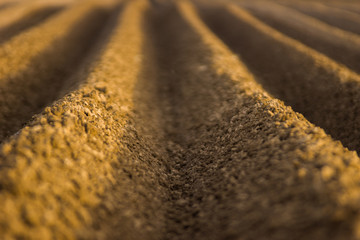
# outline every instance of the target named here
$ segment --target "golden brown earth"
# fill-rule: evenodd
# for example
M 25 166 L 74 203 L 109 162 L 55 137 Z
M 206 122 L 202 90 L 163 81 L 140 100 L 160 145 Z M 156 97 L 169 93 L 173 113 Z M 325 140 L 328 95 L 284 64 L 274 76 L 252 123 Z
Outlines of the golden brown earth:
M 2 1 L 0 8 L 0 239 L 224 239 L 228 240 L 303 239 L 360 239 L 360 160 L 356 151 L 360 150 L 360 4 L 355 1 L 290 1 L 122 0 L 51 1 L 38 0 L 34 1 Z

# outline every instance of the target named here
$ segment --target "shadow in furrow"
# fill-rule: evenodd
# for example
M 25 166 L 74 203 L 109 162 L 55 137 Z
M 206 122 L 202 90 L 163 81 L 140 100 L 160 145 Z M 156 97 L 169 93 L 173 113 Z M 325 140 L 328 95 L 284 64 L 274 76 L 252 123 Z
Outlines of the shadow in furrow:
M 155 80 L 159 102 L 158 108 L 162 110 L 163 126 L 166 135 L 171 180 L 170 189 L 171 193 L 167 216 L 167 225 L 165 239 L 194 239 L 195 235 L 205 236 L 203 226 L 198 222 L 197 217 L 199 210 L 196 197 L 196 184 L 202 181 L 201 177 L 197 179 L 198 175 L 192 173 L 193 164 L 201 168 L 203 161 L 196 150 L 191 148 L 199 139 L 200 129 L 208 122 L 216 119 L 223 106 L 231 102 L 234 96 L 231 92 L 234 86 L 228 81 L 222 81 L 221 76 L 217 76 L 213 69 L 209 69 L 210 63 L 203 51 L 207 48 L 201 43 L 201 38 L 184 20 L 174 6 L 164 4 L 155 8 L 150 27 L 157 55 L 158 69 L 158 76 Z
M 323 3 L 318 3 L 311 3 L 282 3 L 284 5 L 297 10 L 307 15 L 311 16 L 341 29 L 355 33 L 360 35 L 360 15 L 355 13 L 344 10 L 338 9 L 324 5 Z
M 166 176 L 162 171 L 160 160 L 163 155 L 159 149 L 164 146 L 152 140 L 160 135 L 158 131 L 152 132 L 150 141 L 143 135 L 142 128 L 151 129 L 157 120 L 152 111 L 156 106 L 148 97 L 155 92 L 143 90 L 143 86 L 154 87 L 146 84 L 152 77 L 151 71 L 153 62 L 152 56 L 147 55 L 148 44 L 143 35 L 144 12 L 148 9 L 145 1 L 131 1 L 121 9 L 120 15 L 114 14 L 114 19 L 110 19 L 104 33 L 99 34 L 100 43 L 91 44 L 91 51 L 101 46 L 100 53 L 95 52 L 97 60 L 83 56 L 86 66 L 69 79 L 79 82 L 79 78 L 86 80 L 80 87 L 44 110 L 26 129 L 22 129 L 18 137 L 13 138 L 9 145 L 26 136 L 22 143 L 30 148 L 34 154 L 28 160 L 29 166 L 24 167 L 28 170 L 36 165 L 41 167 L 49 159 L 56 159 L 53 163 L 61 165 L 50 169 L 57 174 L 46 174 L 47 177 L 41 177 L 42 182 L 47 182 L 51 186 L 66 181 L 75 183 L 75 190 L 59 187 L 57 192 L 63 197 L 57 199 L 52 205 L 61 207 L 67 204 L 63 200 L 75 202 L 73 206 L 66 206 L 67 211 L 79 216 L 72 217 L 80 222 L 76 225 L 68 224 L 68 219 L 64 220 L 66 227 L 62 229 L 50 229 L 50 236 L 63 237 L 63 231 L 67 232 L 65 238 L 88 239 L 98 238 L 111 239 L 162 239 L 157 235 L 165 228 L 161 225 L 163 215 L 161 209 L 166 209 L 158 199 L 162 197 L 161 186 L 167 184 Z M 0 170 L 6 173 L 8 168 L 18 166 L 11 156 L 1 155 Z M 40 201 L 35 182 L 30 189 L 32 198 L 39 202 L 54 197 L 51 191 Z M 48 144 L 51 150 L 48 156 L 43 156 L 36 146 L 42 148 Z M 63 211 L 54 210 L 53 214 L 58 220 L 57 224 L 62 224 Z M 140 81 L 141 93 L 132 93 L 136 80 Z M 20 196 L 14 193 L 13 201 L 26 201 L 28 195 Z M 134 111 L 141 110 L 141 114 L 133 114 L 133 101 L 142 102 Z M 64 158 L 75 162 L 68 169 L 62 163 Z M 27 188 L 18 180 L 13 181 L 22 189 Z M 141 126 L 135 126 L 134 121 L 147 121 Z M 83 202 L 82 198 L 95 199 L 93 203 Z M 7 189 L 2 189 L 2 197 L 11 187 L 5 184 Z M 22 236 L 33 236 L 33 233 L 16 233 Z M 36 211 L 41 219 L 43 212 L 42 208 Z M 145 76 L 137 75 L 144 68 Z M 86 207 L 85 214 L 77 211 Z M 20 151 L 25 148 L 15 143 Z M 144 112 L 152 116 L 145 119 Z M 54 121 L 60 124 L 53 129 Z M 0 189 L 5 181 L 1 178 Z M 36 132 L 36 127 L 45 131 Z M 28 224 L 19 216 L 24 225 Z M 89 177 L 84 181 L 84 174 Z M 136 100 L 130 99 L 135 95 Z M 71 111 L 72 118 L 68 118 Z M 86 193 L 80 189 L 87 189 Z M 149 111 L 148 106 L 153 107 Z M 45 143 L 40 139 L 46 139 Z M 12 232 L 7 229 L 3 231 Z M 147 63 L 143 63 L 144 58 Z
M 58 12 L 64 8 L 62 7 L 49 7 L 47 8 L 38 10 L 30 13 L 18 21 L 0 30 L 0 44 L 6 41 L 29 28 L 33 27 L 39 24 Z
M 356 35 L 331 26 L 321 22 L 314 18 L 305 15 L 290 8 L 273 3 L 260 4 L 248 3 L 241 3 L 247 9 L 255 16 L 263 21 L 270 26 L 295 39 L 341 63 L 353 70 L 359 73 L 360 71 L 360 37 Z
M 233 13 L 227 8 L 202 8 L 201 15 L 210 28 L 236 53 L 238 53 L 266 90 L 292 107 L 296 111 L 300 112 L 310 121 L 323 128 L 334 138 L 341 141 L 345 146 L 353 150 L 360 150 L 359 141 L 360 137 L 359 124 L 360 118 L 358 114 L 360 110 L 360 88 L 358 76 L 317 53 L 306 50 L 301 46 L 260 22 L 249 14 L 239 8 L 232 6 Z
M 325 4 L 331 7 L 335 8 L 349 11 L 356 14 L 360 14 L 360 6 L 356 2 L 350 3 L 352 2 L 327 2 L 323 4 Z
M 20 129 L 29 121 L 34 114 L 38 113 L 45 107 L 68 92 L 68 90 L 75 88 L 80 84 L 79 80 L 71 76 L 75 75 L 78 71 L 86 71 L 86 69 L 81 69 L 81 66 L 89 65 L 89 61 L 93 60 L 102 46 L 107 40 L 110 33 L 110 27 L 103 28 L 109 21 L 111 14 L 108 9 L 98 8 L 84 16 L 82 20 L 75 24 L 69 32 L 62 38 L 54 42 L 52 47 L 37 56 L 32 60 L 31 67 L 15 76 L 1 88 L 0 108 L 1 107 L 0 141 L 3 141 Z
M 6 9 L 7 8 L 13 5 L 15 3 L 3 3 L 5 4 L 0 4 L 0 10 Z
M 198 49 L 198 51 L 203 51 L 204 47 L 198 34 L 192 30 L 182 18 L 174 6 L 165 4 L 156 9 L 156 13 L 153 18 L 154 20 L 152 24 L 154 43 L 158 52 L 157 56 L 159 63 L 159 75 L 157 84 L 158 88 L 158 94 L 162 100 L 164 115 L 171 116 L 169 123 L 165 125 L 168 135 L 175 143 L 186 146 L 188 142 L 194 140 L 189 131 L 193 128 L 204 123 L 213 117 L 215 109 L 219 109 L 223 103 L 231 99 L 231 96 L 222 95 L 218 88 L 224 87 L 231 88 L 229 82 L 223 82 L 220 87 L 217 77 L 209 77 L 215 74 L 209 68 L 210 62 L 207 62 L 206 55 L 194 52 L 193 49 Z M 192 44 L 191 48 L 185 44 Z
M 264 95 L 257 93 L 256 85 L 251 83 L 254 88 L 245 90 L 246 82 L 253 81 L 241 64 L 236 64 L 228 59 L 233 59 L 221 43 L 214 38 L 188 6 L 178 7 L 163 5 L 155 10 L 151 26 L 158 66 L 158 76 L 153 84 L 157 87 L 159 107 L 165 120 L 164 126 L 167 143 L 170 184 L 169 206 L 166 215 L 167 223 L 165 239 L 261 239 L 265 236 L 276 239 L 284 239 L 293 234 L 295 239 L 314 238 L 325 239 L 332 235 L 334 239 L 340 239 L 349 232 L 346 225 L 329 220 L 332 211 L 325 211 L 325 207 L 331 209 L 335 207 L 326 192 L 313 190 L 310 178 L 303 181 L 297 179 L 290 159 L 298 158 L 297 151 L 306 149 L 308 143 L 302 141 L 304 135 L 292 132 L 291 128 L 281 129 L 261 106 L 272 105 L 268 102 L 261 102 Z M 286 108 L 291 119 L 297 119 L 297 124 L 310 127 L 308 122 Z M 239 84 L 232 77 L 232 70 L 238 78 Z M 215 64 L 222 58 L 223 65 Z M 283 112 L 286 107 L 278 105 Z M 272 224 L 274 219 L 276 215 L 276 226 Z M 282 211 L 273 207 L 279 205 Z M 299 128 L 306 135 L 304 128 Z M 274 105 L 276 100 L 271 100 Z

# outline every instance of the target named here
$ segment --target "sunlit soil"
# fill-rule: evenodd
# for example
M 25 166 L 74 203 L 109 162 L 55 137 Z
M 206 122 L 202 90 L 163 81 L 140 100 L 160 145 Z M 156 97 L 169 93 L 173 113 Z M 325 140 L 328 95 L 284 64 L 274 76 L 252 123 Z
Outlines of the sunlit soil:
M 0 9 L 0 239 L 350 239 L 360 239 L 360 161 L 356 151 L 360 151 L 360 35 L 360 5 L 353 1 L 237 1 L 137 0 L 125 1 L 75 0 L 69 1 L 3 1 Z

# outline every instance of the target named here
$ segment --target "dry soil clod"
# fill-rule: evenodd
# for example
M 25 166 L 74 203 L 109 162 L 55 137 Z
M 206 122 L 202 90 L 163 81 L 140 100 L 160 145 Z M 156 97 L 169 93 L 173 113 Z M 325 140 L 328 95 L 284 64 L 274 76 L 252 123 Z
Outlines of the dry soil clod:
M 13 115 L 14 125 L 5 125 L 19 131 L 0 145 L 0 235 L 5 239 L 239 239 L 359 239 L 360 161 L 356 153 L 348 150 L 303 116 L 270 95 L 256 81 L 250 70 L 259 76 L 273 73 L 274 94 L 302 109 L 329 130 L 337 123 L 343 132 L 339 139 L 350 146 L 358 136 L 355 130 L 357 115 L 358 76 L 330 59 L 281 34 L 234 5 L 214 9 L 209 5 L 196 7 L 189 1 L 159 1 L 154 5 L 145 0 L 126 1 L 114 22 L 106 20 L 113 2 L 84 1 L 15 37 L 0 47 L 0 84 L 0 88 L 9 98 L 7 105 L 20 110 L 28 109 L 37 88 L 48 89 L 51 97 L 39 94 L 45 101 L 32 111 L 48 106 L 23 128 L 15 127 L 29 117 Z M 86 48 L 101 48 L 96 51 L 78 49 L 80 43 L 101 30 L 106 25 L 107 30 L 98 43 L 90 43 Z M 60 81 L 56 90 L 46 74 L 56 77 L 60 68 L 72 76 L 64 82 Z M 243 44 L 239 59 L 218 37 Z M 280 63 L 290 70 L 291 81 L 275 82 L 281 71 Z M 306 101 L 320 101 L 313 105 L 314 109 L 306 108 Z M 234 33 L 233 22 L 241 34 L 241 39 Z M 78 64 L 64 63 L 68 59 L 77 59 Z M 341 124 L 340 115 L 350 118 Z M 42 55 L 38 59 L 34 66 L 33 56 Z M 23 85 L 22 91 L 16 91 L 16 85 Z M 296 70 L 300 65 L 307 74 Z M 6 50 L 16 50 L 16 54 L 9 54 Z M 6 120 L 0 116 L 1 127 Z M 264 52 L 263 45 L 272 47 Z M 271 63 L 272 70 L 263 67 Z M 321 96 L 321 91 L 333 97 Z M 339 116 L 333 110 L 340 109 Z M 328 119 L 320 118 L 327 113 Z M 56 96 L 68 91 L 65 96 Z

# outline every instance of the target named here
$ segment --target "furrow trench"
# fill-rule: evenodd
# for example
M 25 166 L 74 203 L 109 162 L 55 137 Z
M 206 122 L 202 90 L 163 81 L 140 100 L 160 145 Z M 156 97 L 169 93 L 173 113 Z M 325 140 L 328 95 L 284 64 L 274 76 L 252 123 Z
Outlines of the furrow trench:
M 161 132 L 161 123 L 154 108 L 155 100 L 152 96 L 156 91 L 148 91 L 154 86 L 146 84 L 153 76 L 153 54 L 146 35 L 146 16 L 150 6 L 146 0 L 129 1 L 120 15 L 108 43 L 95 62 L 90 62 L 90 70 L 78 71 L 79 81 L 83 82 L 78 88 L 48 107 L 16 135 L 2 145 L 0 184 L 0 202 L 4 207 L 0 209 L 0 231 L 5 238 L 50 239 L 162 239 L 165 234 L 165 211 L 168 200 L 168 187 L 165 144 Z
M 213 31 L 239 55 L 255 75 L 258 81 L 274 96 L 282 100 L 288 105 L 292 106 L 294 110 L 301 113 L 313 123 L 321 127 L 334 138 L 341 141 L 346 147 L 355 150 L 359 150 L 359 143 L 360 135 L 358 123 L 360 79 L 358 75 L 321 54 L 282 34 L 260 21 L 245 10 L 235 5 L 229 5 L 223 8 L 204 8 L 202 15 Z M 236 31 L 228 27 L 230 23 L 236 22 Z
M 0 44 L 5 42 L 23 31 L 32 27 L 34 27 L 47 19 L 61 10 L 64 7 L 58 6 L 46 6 L 48 7 L 41 6 L 41 7 L 33 9 L 25 14 L 21 18 L 16 21 L 12 22 L 6 26 L 1 28 L 0 31 Z
M 102 29 L 106 23 L 110 13 L 105 4 L 101 4 L 94 2 L 86 2 L 77 4 L 61 13 L 48 21 L 15 37 L 8 42 L 0 46 L 0 141 L 13 134 L 21 128 L 34 114 L 38 113 L 46 106 L 59 97 L 58 95 L 66 81 L 86 57 L 92 46 L 101 35 Z
M 353 13 L 360 14 L 360 6 L 355 2 L 342 2 L 344 1 L 338 2 L 335 1 L 331 2 L 326 2 L 325 4 L 329 6 L 353 12 Z
M 0 6 L 0 29 L 7 28 L 11 25 L 21 21 L 21 19 L 25 17 L 24 16 L 28 15 L 32 12 L 34 12 L 38 11 L 42 9 L 49 8 L 65 7 L 65 4 L 55 3 L 57 2 L 50 3 L 46 3 L 38 1 L 34 1 L 30 3 L 29 2 L 25 2 L 20 4 L 6 4 L 4 5 L 8 7 L 1 8 Z
M 298 2 L 285 3 L 281 3 L 284 4 L 305 14 L 309 15 L 336 27 L 358 34 L 360 34 L 360 14 L 354 13 L 350 11 L 338 9 L 328 6 L 323 3 L 317 2 L 306 3 Z
M 272 2 L 243 2 L 240 4 L 247 9 L 255 16 L 267 24 L 288 36 L 295 39 L 316 50 L 345 65 L 358 73 L 360 69 L 359 63 L 360 59 L 360 36 L 331 26 L 311 17 L 305 15 L 289 8 Z
M 160 76 L 158 82 L 163 112 L 171 122 L 165 126 L 168 138 L 169 164 L 171 168 L 170 205 L 167 215 L 167 234 L 165 239 L 285 239 L 291 235 L 295 239 L 314 238 L 319 239 L 353 237 L 358 221 L 353 212 L 357 212 L 356 198 L 352 199 L 347 195 L 348 191 L 357 191 L 357 185 L 347 184 L 340 179 L 350 177 L 349 172 L 355 177 L 359 160 L 356 153 L 345 150 L 339 142 L 335 142 L 319 128 L 311 124 L 301 115 L 292 111 L 281 102 L 269 96 L 255 81 L 246 68 L 203 23 L 192 5 L 186 1 L 179 1 L 175 6 L 162 6 L 155 15 L 153 25 L 154 38 L 158 56 Z M 326 172 L 330 169 L 336 173 L 327 179 Z M 354 166 L 344 169 L 349 161 L 354 161 Z M 345 214 L 345 218 L 339 217 L 340 212 Z M 315 151 L 317 156 L 311 155 L 311 151 Z M 332 189 L 343 189 L 336 193 Z
M 19 48 L 26 51 L 26 43 L 30 41 L 34 47 L 26 54 L 33 54 L 31 58 L 11 58 L 7 55 L 3 57 L 22 69 L 35 72 L 15 79 L 13 85 L 6 77 L 3 86 L 25 85 L 19 93 L 9 86 L 7 96 L 23 96 L 26 101 L 41 89 L 49 91 L 40 97 L 45 99 L 39 106 L 37 114 L 14 134 L 0 144 L 0 207 L 0 234 L 5 239 L 123 239 L 127 240 L 190 239 L 208 240 L 229 239 L 360 239 L 360 216 L 360 160 L 355 151 L 350 151 L 281 100 L 321 123 L 325 130 L 337 134 L 345 145 L 357 150 L 357 109 L 358 75 L 321 54 L 267 26 L 236 5 L 221 6 L 196 4 L 186 0 L 172 1 L 125 0 L 119 8 L 117 1 L 101 2 L 85 1 L 18 35 L 0 49 L 15 49 L 15 43 L 24 42 Z M 44 36 L 44 42 L 37 45 L 38 35 L 55 26 L 59 32 Z M 99 34 L 98 38 L 82 49 L 76 48 L 89 38 Z M 11 99 L 11 104 L 22 110 L 29 107 Z M 0 67 L 0 73 L 18 73 Z M 67 60 L 76 59 L 74 63 L 55 58 L 62 56 Z M 41 71 L 52 74 L 52 81 Z M 27 120 L 14 115 L 13 120 Z M 55 42 L 58 49 L 49 51 Z M 346 114 L 346 123 L 340 121 Z

